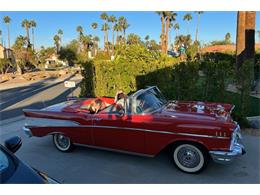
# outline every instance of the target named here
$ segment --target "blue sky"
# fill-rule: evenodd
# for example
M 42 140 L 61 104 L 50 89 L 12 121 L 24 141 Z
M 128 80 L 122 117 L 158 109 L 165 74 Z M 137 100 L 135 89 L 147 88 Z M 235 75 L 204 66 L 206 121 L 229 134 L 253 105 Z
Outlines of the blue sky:
M 63 44 L 67 43 L 78 36 L 75 28 L 79 25 L 83 26 L 85 34 L 94 34 L 100 37 L 101 45 L 103 41 L 103 34 L 100 30 L 102 23 L 100 16 L 101 12 L 96 11 L 80 12 L 75 12 L 69 11 L 71 12 L 0 12 L 1 21 L 0 28 L 3 32 L 3 39 L 6 40 L 7 36 L 7 32 L 5 24 L 2 21 L 3 16 L 7 15 L 11 17 L 11 22 L 10 26 L 11 32 L 11 44 L 13 44 L 15 39 L 18 35 L 25 35 L 25 29 L 20 26 L 23 19 L 33 19 L 37 22 L 37 27 L 35 31 L 35 35 L 36 49 L 43 45 L 46 46 L 53 46 L 53 37 L 57 32 L 58 29 L 62 29 L 64 33 L 63 38 Z M 214 40 L 222 40 L 227 32 L 231 33 L 232 42 L 235 42 L 236 28 L 236 12 L 213 12 L 207 11 L 202 15 L 199 30 L 199 38 L 203 44 Z M 152 39 L 159 41 L 161 25 L 159 16 L 154 12 L 140 12 L 135 11 L 131 12 L 106 12 L 110 15 L 112 14 L 118 17 L 122 15 L 126 17 L 130 26 L 127 30 L 127 34 L 131 33 L 135 33 L 144 38 L 147 34 Z M 186 34 L 188 26 L 187 22 L 182 20 L 183 16 L 186 12 L 177 12 L 177 21 L 180 25 L 179 34 Z M 197 22 L 197 15 L 192 11 L 193 19 L 189 25 L 189 30 L 194 40 L 195 34 L 195 30 Z M 260 31 L 260 12 L 257 12 L 256 21 L 256 29 Z M 94 30 L 90 27 L 93 22 L 97 22 L 99 25 L 98 30 Z M 172 41 L 175 34 L 174 30 L 172 33 Z

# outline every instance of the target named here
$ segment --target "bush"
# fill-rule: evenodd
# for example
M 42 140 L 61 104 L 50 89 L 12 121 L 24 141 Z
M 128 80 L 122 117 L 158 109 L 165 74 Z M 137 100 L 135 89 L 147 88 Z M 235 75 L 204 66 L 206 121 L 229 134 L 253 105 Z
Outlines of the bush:
M 94 59 L 83 64 L 82 74 L 84 79 L 81 84 L 81 96 L 107 96 L 114 97 L 117 90 L 122 90 L 128 94 L 145 87 L 155 85 L 159 88 L 168 99 L 207 101 L 221 102 L 235 104 L 236 106 L 234 118 L 244 124 L 246 124 L 245 116 L 254 115 L 259 115 L 259 110 L 252 112 L 252 107 L 260 101 L 254 99 L 254 105 L 250 105 L 251 100 L 250 93 L 250 82 L 252 82 L 252 62 L 246 62 L 241 68 L 238 78 L 235 74 L 235 57 L 230 55 L 217 53 L 211 53 L 203 55 L 200 61 L 179 62 L 177 58 L 171 58 L 165 55 L 155 51 L 148 51 L 145 47 L 138 45 L 131 45 L 122 48 L 116 51 L 116 58 L 114 61 Z M 227 85 L 234 82 L 235 81 L 240 83 L 242 95 L 226 91 Z
M 157 70 L 166 68 L 178 62 L 178 59 L 168 57 L 167 55 L 154 51 L 148 51 L 144 46 L 138 45 L 131 45 L 122 48 L 116 51 L 116 58 L 114 61 L 104 60 L 100 60 L 96 57 L 94 61 L 89 61 L 83 64 L 83 69 L 82 74 L 84 78 L 81 86 L 82 90 L 81 92 L 81 96 L 95 95 L 96 96 L 114 96 L 117 90 L 121 89 L 126 93 L 130 93 L 138 89 L 136 79 L 138 76 L 145 75 L 149 73 Z
M 12 65 L 11 60 L 7 59 L 0 59 L 0 73 L 2 74 L 7 73 L 10 68 L 13 67 L 13 63 Z

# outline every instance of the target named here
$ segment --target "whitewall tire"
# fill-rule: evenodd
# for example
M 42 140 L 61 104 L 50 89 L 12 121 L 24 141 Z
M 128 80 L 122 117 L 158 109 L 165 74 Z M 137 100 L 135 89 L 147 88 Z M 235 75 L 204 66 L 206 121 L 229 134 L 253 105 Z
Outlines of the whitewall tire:
M 175 147 L 174 148 L 172 155 L 174 162 L 177 168 L 184 172 L 191 173 L 197 173 L 201 171 L 206 167 L 208 160 L 207 152 L 201 147 L 199 145 L 195 144 L 187 143 L 182 143 L 184 144 L 180 144 Z
M 68 152 L 72 150 L 73 146 L 73 144 L 71 142 L 70 138 L 62 134 L 58 133 L 57 133 L 53 135 L 53 142 L 56 148 L 61 151 L 64 152 Z

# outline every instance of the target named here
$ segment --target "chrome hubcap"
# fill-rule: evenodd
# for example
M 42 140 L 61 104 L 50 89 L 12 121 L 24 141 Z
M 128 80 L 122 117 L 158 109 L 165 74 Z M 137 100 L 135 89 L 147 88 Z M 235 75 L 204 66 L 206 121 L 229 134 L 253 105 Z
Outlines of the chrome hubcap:
M 63 148 L 64 148 L 68 147 L 69 143 L 69 138 L 68 138 L 65 136 L 60 134 L 56 136 L 56 140 L 59 146 Z
M 177 154 L 178 162 L 179 160 L 180 164 L 188 168 L 193 168 L 199 165 L 200 161 L 200 157 L 197 151 L 194 149 L 190 147 L 184 147 L 180 149 Z

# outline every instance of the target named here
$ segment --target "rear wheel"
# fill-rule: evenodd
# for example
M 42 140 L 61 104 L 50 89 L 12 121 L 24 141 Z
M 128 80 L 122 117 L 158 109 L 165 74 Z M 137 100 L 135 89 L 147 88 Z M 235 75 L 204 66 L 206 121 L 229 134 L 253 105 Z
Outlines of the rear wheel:
M 172 156 L 175 164 L 177 168 L 184 172 L 191 173 L 197 173 L 201 171 L 207 166 L 208 160 L 208 156 L 207 152 L 204 148 L 197 144 L 193 143 L 181 143 L 183 144 L 179 144 L 173 148 Z
M 72 150 L 73 148 L 73 144 L 71 142 L 70 138 L 62 134 L 58 133 L 57 133 L 53 135 L 53 140 L 55 147 L 59 150 L 63 152 L 68 152 Z

